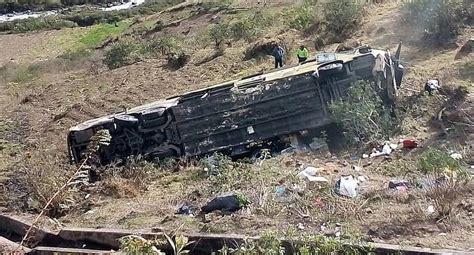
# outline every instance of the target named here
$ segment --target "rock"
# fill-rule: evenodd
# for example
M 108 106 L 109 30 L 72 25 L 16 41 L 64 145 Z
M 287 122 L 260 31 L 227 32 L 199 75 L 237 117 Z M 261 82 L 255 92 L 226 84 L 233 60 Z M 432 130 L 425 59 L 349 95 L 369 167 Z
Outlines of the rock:
M 455 56 L 455 58 L 453 59 L 457 60 L 462 58 L 468 55 L 473 52 L 474 46 L 474 37 L 472 38 L 470 38 L 459 50 Z

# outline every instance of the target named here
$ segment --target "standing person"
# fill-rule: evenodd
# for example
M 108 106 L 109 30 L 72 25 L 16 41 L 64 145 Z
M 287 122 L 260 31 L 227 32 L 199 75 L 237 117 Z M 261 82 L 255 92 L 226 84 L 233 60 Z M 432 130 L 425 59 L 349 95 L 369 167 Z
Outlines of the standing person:
M 299 63 L 303 63 L 302 62 L 306 61 L 309 56 L 309 52 L 307 48 L 303 45 L 301 45 L 298 49 L 297 51 L 297 55 Z
M 277 43 L 275 43 L 273 48 L 272 55 L 274 56 L 275 60 L 275 68 L 282 67 L 283 67 L 283 61 L 284 55 L 285 53 L 283 48 Z

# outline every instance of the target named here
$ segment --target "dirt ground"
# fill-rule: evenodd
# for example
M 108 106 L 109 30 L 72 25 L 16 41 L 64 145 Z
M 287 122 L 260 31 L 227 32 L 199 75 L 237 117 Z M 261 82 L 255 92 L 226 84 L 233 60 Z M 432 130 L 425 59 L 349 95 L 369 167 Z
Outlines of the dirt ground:
M 418 105 L 420 116 L 406 121 L 403 134 L 392 139 L 395 143 L 401 138 L 415 138 L 424 146 L 411 152 L 397 151 L 388 159 L 356 159 L 347 152 L 337 155 L 325 155 L 309 152 L 278 156 L 250 166 L 242 176 L 250 175 L 256 178 L 246 183 L 236 178 L 234 187 L 224 185 L 214 188 L 215 181 L 200 177 L 203 168 L 191 166 L 177 172 L 168 170 L 154 174 L 147 182 L 146 189 L 126 188 L 128 182 L 117 178 L 116 183 L 122 189 L 111 193 L 96 183 L 89 189 L 89 194 L 80 207 L 59 218 L 59 222 L 66 226 L 142 229 L 154 227 L 192 232 L 259 234 L 266 230 L 281 232 L 321 233 L 332 234 L 336 223 L 341 223 L 343 235 L 362 236 L 365 240 L 426 247 L 474 250 L 474 218 L 472 214 L 474 187 L 472 180 L 462 194 L 455 217 L 450 221 L 437 222 L 425 212 L 431 203 L 420 190 L 412 190 L 402 195 L 387 191 L 388 182 L 393 179 L 403 179 L 407 177 L 404 170 L 416 167 L 416 156 L 428 148 L 436 145 L 462 152 L 472 166 L 472 128 L 461 135 L 453 135 L 444 140 L 437 137 L 441 131 L 429 124 L 445 97 L 432 109 Z M 6 182 L 14 170 L 24 168 L 23 162 L 34 162 L 39 167 L 57 167 L 57 171 L 68 169 L 66 150 L 66 136 L 68 128 L 86 120 L 209 85 L 215 82 L 236 78 L 272 67 L 272 59 L 242 61 L 243 53 L 248 44 L 236 41 L 224 54 L 208 62 L 197 65 L 202 58 L 212 53 L 212 46 L 194 50 L 191 62 L 176 71 L 167 67 L 164 59 L 148 59 L 138 63 L 112 70 L 94 62 L 77 65 L 63 72 L 49 71 L 21 82 L 4 82 L 0 84 L 0 147 L 0 180 L 4 180 L 0 187 L 5 189 Z M 419 95 L 427 79 L 440 78 L 446 87 L 466 86 L 471 92 L 461 107 L 471 116 L 474 112 L 473 93 L 473 54 L 455 61 L 454 56 L 459 48 L 433 49 L 420 43 L 419 28 L 402 21 L 399 4 L 389 3 L 373 6 L 365 17 L 362 25 L 351 40 L 357 40 L 375 47 L 395 49 L 400 40 L 403 44 L 402 59 L 407 71 L 400 94 L 403 100 Z M 366 179 L 361 185 L 361 195 L 355 199 L 341 198 L 333 195 L 323 196 L 314 190 L 306 194 L 302 202 L 295 207 L 289 202 L 274 202 L 274 190 L 281 179 L 290 179 L 306 166 L 322 167 L 320 174 L 330 180 L 328 187 L 332 187 L 340 175 L 349 173 Z M 0 35 L 0 66 L 46 61 L 64 52 L 68 44 L 57 47 L 49 47 L 64 40 L 64 30 L 20 35 Z M 263 213 L 252 207 L 230 215 L 210 214 L 208 224 L 195 217 L 175 215 L 176 208 L 185 201 L 200 206 L 225 188 L 231 189 L 240 186 L 250 189 L 255 186 L 255 199 L 265 204 Z M 212 22 L 212 14 L 182 21 L 177 27 L 168 28 L 167 33 L 197 33 Z M 299 32 L 274 28 L 266 34 L 266 39 L 278 36 L 289 38 L 297 45 L 301 43 L 312 45 L 310 38 Z M 23 214 L 25 218 L 31 218 L 33 213 L 12 210 L 6 199 L 0 198 L 0 208 L 5 212 Z M 474 27 L 465 27 L 458 41 L 460 45 L 473 35 Z M 153 18 L 168 20 L 179 19 L 190 11 L 186 9 L 183 13 L 163 14 L 171 16 Z M 324 46 L 326 50 L 334 50 L 338 44 Z M 360 171 L 353 170 L 352 165 L 363 167 Z M 424 176 L 409 176 L 418 180 Z

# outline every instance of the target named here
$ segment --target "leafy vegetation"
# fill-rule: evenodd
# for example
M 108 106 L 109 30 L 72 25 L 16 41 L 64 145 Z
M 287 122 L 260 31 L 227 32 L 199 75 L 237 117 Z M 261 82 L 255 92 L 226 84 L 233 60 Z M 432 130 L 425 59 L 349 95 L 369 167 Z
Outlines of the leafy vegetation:
M 131 64 L 138 62 L 142 57 L 143 45 L 140 41 L 133 37 L 126 37 L 115 43 L 105 52 L 105 57 L 104 62 L 108 67 L 112 69 Z
M 392 119 L 387 108 L 377 94 L 371 83 L 364 81 L 359 81 L 350 87 L 345 98 L 334 102 L 329 106 L 332 116 L 335 122 L 341 124 L 347 132 L 346 136 L 350 142 L 354 142 L 354 138 L 359 142 L 369 142 L 382 140 L 387 138 L 396 131 L 397 125 L 396 120 Z
M 416 0 L 414 1 L 408 1 L 404 4 L 405 8 L 405 19 L 412 23 L 421 24 L 425 34 L 425 39 L 437 45 L 442 46 L 447 44 L 458 36 L 460 27 L 464 23 L 472 23 L 474 20 L 474 6 L 472 5 L 472 1 L 467 0 Z
M 15 32 L 20 33 L 31 31 L 50 30 L 75 27 L 78 25 L 71 21 L 60 18 L 58 17 L 50 16 L 48 17 L 30 18 L 22 20 L 10 22 L 0 23 L 0 31 L 6 31 L 10 30 Z
M 428 186 L 426 190 L 426 196 L 430 199 L 438 213 L 438 220 L 444 219 L 451 215 L 455 208 L 467 184 L 471 177 L 463 164 L 458 160 L 453 158 L 448 154 L 436 148 L 431 148 L 422 154 L 419 159 L 419 169 L 431 179 L 433 180 L 433 184 Z
M 329 0 L 322 3 L 322 7 L 326 24 L 325 26 L 327 31 L 334 35 L 341 35 L 345 36 L 352 32 L 356 27 L 359 23 L 362 16 L 362 7 L 357 1 L 349 0 L 345 0 L 333 1 Z
M 75 11 L 65 14 L 60 14 L 52 16 L 26 19 L 0 23 L 0 31 L 11 31 L 21 33 L 32 31 L 49 30 L 80 26 L 81 27 L 91 26 L 96 24 L 107 23 L 116 25 L 116 23 L 139 15 L 146 15 L 155 13 L 162 10 L 166 7 L 181 2 L 180 0 L 158 0 L 156 1 L 149 1 L 135 8 L 128 10 L 107 11 L 107 12 L 99 10 L 83 10 Z
M 286 23 L 290 28 L 302 30 L 309 28 L 313 23 L 315 23 L 317 17 L 315 12 L 315 8 L 308 6 L 302 6 L 300 7 L 295 8 L 288 10 L 285 14 L 285 19 Z

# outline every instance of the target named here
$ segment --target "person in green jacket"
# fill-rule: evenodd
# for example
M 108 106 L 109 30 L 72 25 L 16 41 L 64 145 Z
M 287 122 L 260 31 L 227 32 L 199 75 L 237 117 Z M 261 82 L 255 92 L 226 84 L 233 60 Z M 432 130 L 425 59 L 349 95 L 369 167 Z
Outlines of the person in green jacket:
M 302 62 L 306 61 L 309 56 L 309 52 L 307 48 L 303 45 L 301 45 L 298 49 L 297 51 L 297 55 L 299 63 L 303 63 Z

